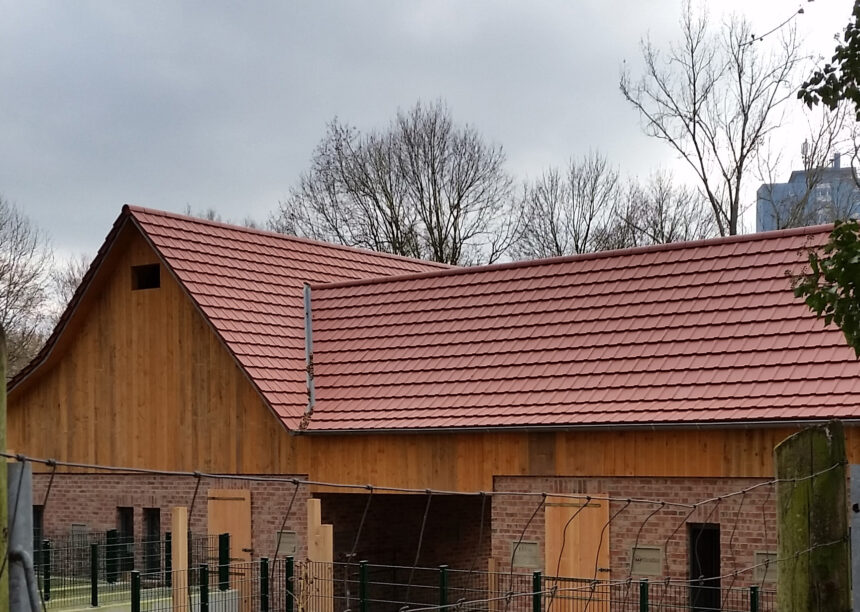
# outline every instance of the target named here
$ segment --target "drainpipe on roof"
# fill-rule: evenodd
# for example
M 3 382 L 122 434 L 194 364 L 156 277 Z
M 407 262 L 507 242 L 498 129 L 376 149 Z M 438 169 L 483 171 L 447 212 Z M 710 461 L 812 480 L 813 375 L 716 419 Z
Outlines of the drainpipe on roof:
M 305 341 L 306 366 L 308 402 L 304 417 L 302 421 L 302 429 L 306 426 L 306 422 L 312 413 L 315 405 L 315 389 L 313 363 L 312 315 L 311 304 L 311 289 L 309 285 L 305 283 L 304 288 L 304 307 Z

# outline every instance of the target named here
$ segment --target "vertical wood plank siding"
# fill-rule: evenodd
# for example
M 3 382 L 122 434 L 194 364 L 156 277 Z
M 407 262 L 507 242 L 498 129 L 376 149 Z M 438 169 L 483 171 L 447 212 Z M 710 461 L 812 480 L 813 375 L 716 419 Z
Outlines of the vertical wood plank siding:
M 76 461 L 152 468 L 235 473 L 304 473 L 317 480 L 411 487 L 468 490 L 492 490 L 494 475 L 671 476 L 773 476 L 772 448 L 797 427 L 758 428 L 504 433 L 453 433 L 298 436 L 287 433 L 169 271 L 162 266 L 160 289 L 131 291 L 131 266 L 155 263 L 159 259 L 136 229 L 125 227 L 48 361 L 9 395 L 8 447 L 32 455 Z M 847 429 L 848 454 L 851 461 L 860 461 L 860 440 L 853 426 Z

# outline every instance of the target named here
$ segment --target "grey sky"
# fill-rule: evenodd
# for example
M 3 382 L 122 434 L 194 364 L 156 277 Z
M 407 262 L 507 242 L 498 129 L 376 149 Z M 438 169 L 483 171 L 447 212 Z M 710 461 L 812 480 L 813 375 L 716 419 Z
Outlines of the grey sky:
M 382 127 L 401 109 L 421 100 L 445 99 L 458 122 L 474 124 L 487 140 L 504 145 L 512 174 L 522 178 L 595 148 L 603 151 L 627 173 L 643 175 L 658 167 L 678 166 L 668 148 L 641 135 L 638 118 L 617 92 L 618 70 L 624 58 L 637 67 L 639 38 L 648 32 L 657 43 L 674 37 L 681 5 L 677 0 L 620 0 L 553 2 L 302 2 L 52 2 L 0 0 L 0 194 L 19 206 L 50 235 L 59 253 L 95 252 L 124 202 L 169 210 L 215 208 L 225 219 L 266 218 L 304 169 L 329 120 L 335 116 L 360 128 Z M 807 4 L 796 22 L 810 49 L 829 56 L 834 36 L 849 20 L 850 0 L 820 0 Z M 760 32 L 771 28 L 799 8 L 795 1 L 734 1 L 709 4 L 715 19 L 725 10 L 744 13 Z

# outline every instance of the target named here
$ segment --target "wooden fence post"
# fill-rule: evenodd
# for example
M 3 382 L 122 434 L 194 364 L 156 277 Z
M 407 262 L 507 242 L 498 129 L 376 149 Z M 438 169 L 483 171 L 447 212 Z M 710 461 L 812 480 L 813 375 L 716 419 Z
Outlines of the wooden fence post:
M 171 518 L 172 522 L 171 529 L 172 556 L 171 567 L 173 572 L 172 589 L 172 611 L 177 612 L 185 612 L 188 608 L 189 575 L 188 568 L 188 509 L 184 507 L 173 507 Z
M 847 612 L 851 610 L 851 579 L 847 513 L 845 440 L 843 426 L 836 420 L 823 425 L 808 428 L 786 439 L 774 449 L 774 458 L 777 479 L 778 577 L 777 609 L 781 612 L 807 612 L 813 610 Z
M 7 451 L 6 428 L 6 412 L 7 408 L 6 391 L 6 375 L 7 361 L 5 329 L 0 323 L 0 387 L 0 436 L 0 447 L 3 451 Z M 6 551 L 8 547 L 8 534 L 7 525 L 8 521 L 7 504 L 7 473 L 4 465 L 0 473 L 0 527 L 0 550 Z M 5 609 L 9 606 L 8 573 L 4 571 L 0 576 L 0 609 Z
M 308 565 L 307 572 L 309 580 L 307 603 L 310 612 L 333 612 L 333 577 L 333 525 L 321 523 L 321 501 L 317 499 L 309 499 L 307 507 L 308 533 Z

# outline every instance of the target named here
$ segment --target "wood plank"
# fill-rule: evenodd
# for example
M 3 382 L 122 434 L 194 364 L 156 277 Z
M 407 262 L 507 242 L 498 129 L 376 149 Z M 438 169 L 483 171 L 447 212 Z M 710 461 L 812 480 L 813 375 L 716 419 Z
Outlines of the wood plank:
M 189 583 L 188 564 L 188 547 L 187 543 L 188 533 L 188 509 L 184 507 L 173 507 L 171 515 L 172 541 L 171 560 L 173 573 L 172 580 L 172 611 L 177 612 L 183 612 L 187 610 L 189 605 L 188 592 Z
M 545 575 L 552 576 L 609 580 L 609 573 L 601 570 L 609 568 L 609 501 L 597 499 L 587 501 L 561 497 L 548 496 L 545 505 Z M 592 493 L 596 497 L 608 497 L 604 493 Z

